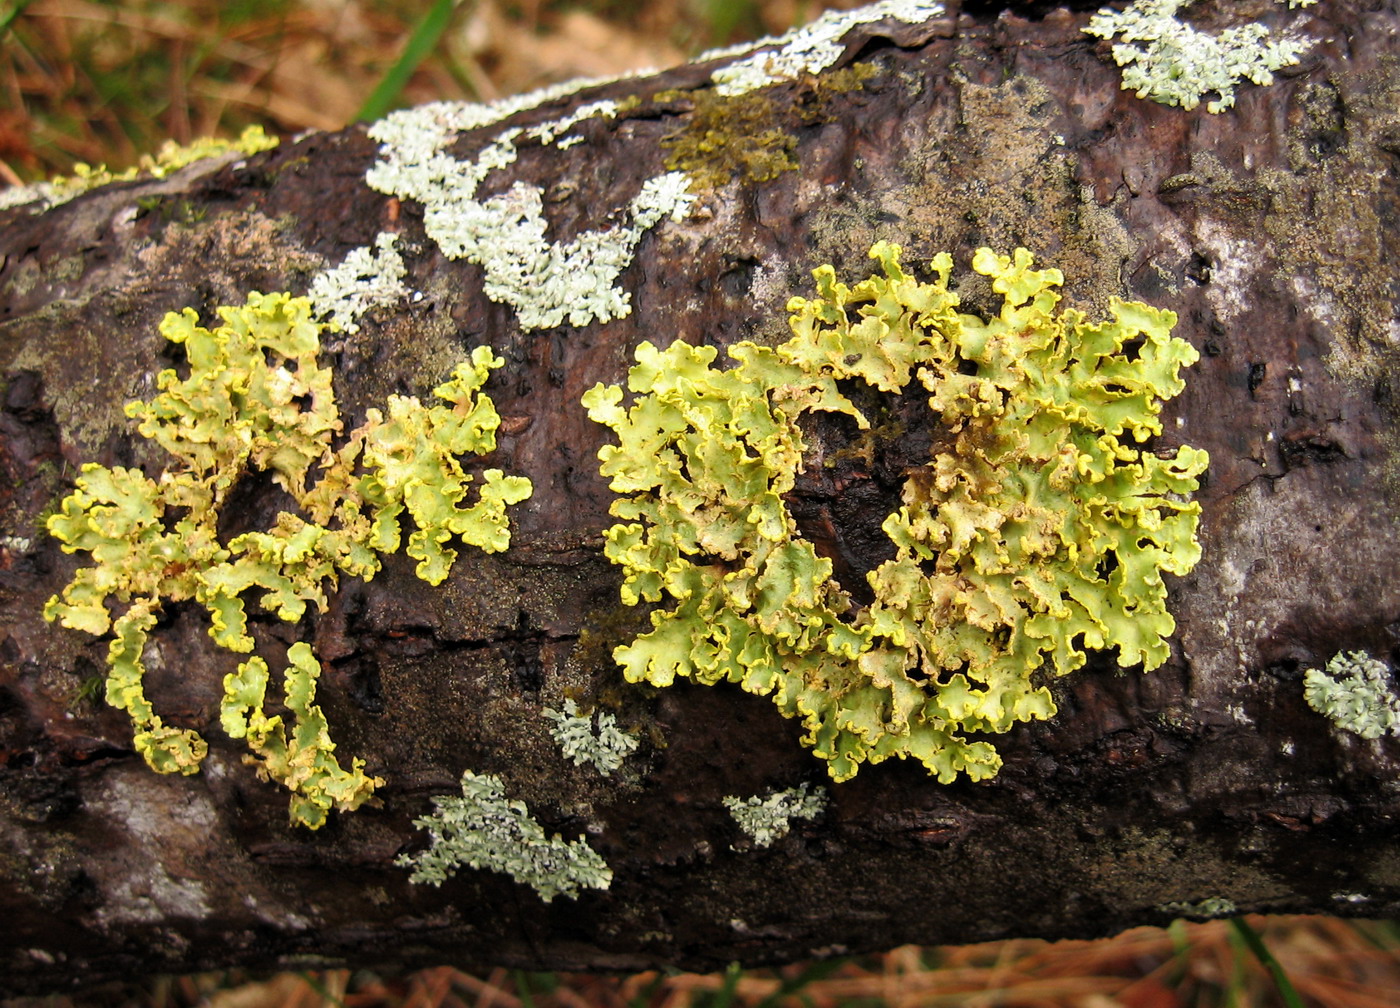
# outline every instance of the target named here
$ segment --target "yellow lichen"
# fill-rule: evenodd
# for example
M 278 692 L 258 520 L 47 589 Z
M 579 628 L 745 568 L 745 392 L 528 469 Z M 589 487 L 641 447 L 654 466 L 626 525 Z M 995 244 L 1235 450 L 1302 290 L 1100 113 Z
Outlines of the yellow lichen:
M 276 147 L 279 142 L 276 138 L 267 136 L 261 126 L 248 126 L 234 141 L 211 137 L 199 138 L 184 146 L 167 140 L 154 155 L 142 155 L 135 166 L 116 172 L 109 170 L 104 163 L 94 166 L 83 163 L 75 164 L 73 175 L 56 177 L 33 187 L 34 196 L 50 206 L 60 204 L 86 192 L 104 185 L 141 178 L 162 178 L 197 161 L 232 152 L 252 154 Z
M 510 538 L 505 508 L 530 496 L 530 480 L 487 469 L 476 502 L 466 503 L 471 481 L 456 456 L 492 452 L 500 419 L 489 397 L 478 393 L 491 371 L 505 362 L 479 346 L 434 393 L 444 403 L 429 406 L 412 397 L 390 396 L 387 418 L 377 409 L 337 447 L 342 427 L 328 370 L 315 363 L 322 329 L 307 298 L 253 292 L 243 306 L 219 308 L 222 325 L 205 329 L 192 309 L 164 317 L 161 334 L 184 347 L 190 374 L 167 370 L 157 376 L 158 396 L 126 407 L 142 434 L 163 447 L 176 461 L 154 479 L 135 469 L 87 464 L 47 527 L 68 552 L 88 552 L 94 560 L 45 606 L 45 617 L 98 636 L 112 630 L 106 699 L 132 716 L 136 748 L 157 772 L 194 773 L 208 749 L 196 730 L 167 727 L 144 695 L 142 653 L 163 603 L 195 600 L 207 610 L 215 643 L 239 653 L 253 650 L 243 597 L 256 591 L 262 608 L 291 623 L 302 617 L 309 603 L 324 612 L 328 590 L 342 574 L 370 579 L 400 544 L 404 517 L 413 518 L 406 552 L 418 560 L 417 575 L 433 585 L 444 580 L 457 555 L 447 544 L 454 537 L 491 553 L 506 549 Z M 294 645 L 286 685 L 287 700 L 300 722 L 293 742 L 277 742 L 280 720 L 263 718 L 257 668 L 265 683 L 267 666 L 255 658 L 225 681 L 225 727 L 235 704 L 239 731 L 263 759 L 260 768 L 293 790 L 292 820 L 316 828 L 331 806 L 353 810 L 382 782 L 336 763 L 319 709 L 310 705 L 318 664 Z M 268 530 L 221 537 L 218 522 L 231 492 L 248 474 L 264 471 L 296 501 L 298 511 L 282 511 Z
M 1057 313 L 1059 271 L 1033 269 L 1025 249 L 1012 259 L 981 249 L 972 264 L 1005 299 L 1001 312 L 987 321 L 957 312 L 959 298 L 947 288 L 951 256 L 933 259 L 934 282 L 921 282 L 902 271 L 898 247 L 882 242 L 871 250 L 884 272 L 847 288 L 828 265 L 815 271 L 819 296 L 789 302 L 793 338 L 775 349 L 744 342 L 730 348 L 733 367 L 713 369 L 716 350 L 678 341 L 662 352 L 643 342 L 629 375 L 630 409 L 619 386 L 597 386 L 583 397 L 591 418 L 615 430 L 620 443 L 601 449 L 602 472 L 622 496 L 611 508 L 621 521 L 606 532 L 606 554 L 624 569 L 623 601 L 673 603 L 651 613 L 652 630 L 614 652 L 628 679 L 665 686 L 681 675 L 705 683 L 728 681 L 771 698 L 785 715 L 802 719 L 808 743 L 838 781 L 890 756 L 915 757 L 943 780 L 994 775 L 1002 762 L 989 742 L 966 740 L 964 732 L 1004 732 L 1018 721 L 1051 716 L 1056 708 L 1042 680 L 1082 666 L 1087 649 L 1117 648 L 1119 665 L 1161 666 L 1174 628 L 1160 572 L 1186 573 L 1197 561 L 1197 505 L 1186 501 L 1206 463 L 1205 452 L 1145 453 L 1132 445 L 1160 432 L 1159 403 L 1184 387 L 1177 370 L 1198 358 L 1191 346 L 1169 334 L 1176 316 L 1136 303 L 1113 301 L 1110 320 L 1091 324 L 1073 308 Z M 845 413 L 864 429 L 869 421 L 841 388 L 855 382 L 895 394 L 918 378 L 942 435 L 928 463 L 908 474 L 901 507 L 883 523 L 897 554 L 868 575 L 873 602 L 859 606 L 832 579 L 832 563 L 800 535 L 787 505 L 806 447 L 798 419 L 814 410 Z

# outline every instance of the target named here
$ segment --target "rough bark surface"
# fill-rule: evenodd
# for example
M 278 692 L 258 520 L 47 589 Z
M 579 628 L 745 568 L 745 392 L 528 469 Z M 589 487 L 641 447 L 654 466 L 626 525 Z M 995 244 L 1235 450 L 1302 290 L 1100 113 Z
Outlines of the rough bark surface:
M 159 971 L 342 962 L 627 969 L 771 962 L 914 942 L 969 942 L 1011 936 L 1095 936 L 1177 915 L 1166 904 L 1228 898 L 1240 911 L 1400 914 L 1400 742 L 1347 736 L 1304 704 L 1301 676 L 1344 649 L 1400 662 L 1400 582 L 1393 553 L 1400 502 L 1400 319 L 1400 11 L 1393 2 L 1328 0 L 1296 16 L 1261 1 L 1199 6 L 1206 21 L 1305 19 L 1318 44 L 1270 87 L 1243 86 L 1232 112 L 1185 111 L 1134 98 L 1078 12 L 1025 16 L 954 12 L 921 26 L 872 26 L 849 37 L 846 58 L 878 68 L 861 89 L 829 98 L 820 122 L 795 127 L 797 170 L 706 192 L 687 219 L 650 230 L 622 281 L 634 311 L 613 323 L 522 332 L 511 310 L 484 297 L 479 268 L 444 258 L 424 233 L 419 207 L 365 187 L 377 147 L 360 127 L 307 137 L 243 161 L 206 162 L 170 178 L 102 188 L 42 215 L 0 214 L 0 918 L 0 989 L 34 992 Z M 1067 302 L 1097 314 L 1117 295 L 1172 309 L 1202 358 L 1165 414 L 1164 446 L 1189 443 L 1211 453 L 1200 530 L 1205 557 L 1188 578 L 1170 578 L 1173 659 L 1152 673 L 1119 672 L 1107 656 L 1054 685 L 1059 714 L 996 739 L 1007 765 L 991 782 L 940 785 L 917 766 L 891 760 L 833 788 L 827 813 L 765 850 L 747 844 L 720 800 L 826 778 L 769 701 L 732 688 L 627 686 L 609 652 L 645 626 L 645 612 L 618 603 L 619 576 L 599 547 L 611 496 L 595 461 L 610 432 L 586 418 L 578 399 L 593 383 L 620 381 L 640 340 L 716 344 L 785 338 L 787 298 L 810 290 L 809 270 L 828 261 L 850 281 L 870 273 L 866 250 L 881 237 L 902 243 L 909 265 L 948 249 L 965 277 L 972 249 L 1025 247 L 1065 273 Z M 287 825 L 285 790 L 259 780 L 217 729 L 220 682 L 241 658 L 214 647 L 193 604 L 167 607 L 147 690 L 168 721 L 205 732 L 212 753 L 197 777 L 156 776 L 132 751 L 128 719 L 81 692 L 104 667 L 107 642 L 44 622 L 40 610 L 76 566 L 39 525 L 85 461 L 161 468 L 163 458 L 122 413 L 175 358 L 156 330 L 166 311 L 241 303 L 249 290 L 303 292 L 309 276 L 385 230 L 401 233 L 416 301 L 377 313 L 331 352 L 342 410 L 353 422 L 392 392 L 427 395 L 469 346 L 487 342 L 508 361 L 487 386 L 505 420 L 494 465 L 534 480 L 535 497 L 512 510 L 514 545 L 501 555 L 465 552 L 443 587 L 425 586 L 401 554 L 371 583 L 342 582 L 329 610 L 295 625 L 255 620 L 270 657 L 296 638 L 311 640 L 326 670 L 319 695 L 341 746 L 386 779 L 379 806 L 337 816 L 317 833 Z M 393 858 L 424 843 L 412 822 L 467 769 L 500 775 L 549 830 L 587 838 L 616 872 L 611 888 L 549 903 L 498 873 L 464 870 L 440 889 L 411 884 Z M 550 227 L 563 238 L 598 224 L 663 167 L 662 140 L 689 109 L 644 102 L 566 150 L 530 150 L 483 185 L 491 193 L 521 178 L 545 185 Z M 897 497 L 898 481 L 838 470 L 801 485 L 805 527 L 855 576 L 885 559 L 878 523 Z M 644 741 L 611 779 L 563 761 L 540 712 L 569 696 L 606 705 Z M 701 86 L 712 66 L 598 87 L 521 115 L 522 124 L 556 118 L 586 100 Z M 239 505 L 255 528 L 282 506 L 271 486 L 249 486 Z M 809 97 L 799 82 L 771 92 L 789 124 Z M 500 127 L 462 136 L 453 151 L 470 154 Z

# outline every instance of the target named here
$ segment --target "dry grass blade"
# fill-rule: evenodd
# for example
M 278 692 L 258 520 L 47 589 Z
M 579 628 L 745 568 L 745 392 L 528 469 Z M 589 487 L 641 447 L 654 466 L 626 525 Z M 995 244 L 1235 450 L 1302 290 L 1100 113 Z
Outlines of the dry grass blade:
M 387 72 L 412 27 L 437 0 L 406 0 L 392 4 L 367 0 L 244 0 L 235 4 L 211 0 L 30 0 L 8 21 L 0 48 L 0 180 L 9 184 L 71 172 L 75 161 L 123 169 L 170 138 L 182 144 L 202 135 L 234 136 L 253 123 L 275 134 L 344 127 Z M 575 4 L 481 0 L 457 8 L 441 41 L 404 87 L 405 102 L 460 98 L 488 100 L 573 76 L 596 76 L 679 62 L 689 52 L 722 41 L 685 0 L 610 0 L 591 12 Z M 772 0 L 756 4 L 708 0 L 729 24 L 779 30 L 832 4 Z
M 247 984 L 213 992 L 204 1002 L 211 1008 L 282 1008 L 301 999 L 302 992 L 307 990 L 305 980 L 299 974 L 285 973 L 264 982 Z
M 498 968 L 492 971 L 484 982 L 464 973 L 458 973 L 455 979 L 458 984 L 470 992 L 478 994 L 473 1008 L 497 1008 L 502 1005 L 506 1008 L 521 1008 L 521 1001 L 506 990 L 509 974 L 505 969 Z
M 138 995 L 101 1001 L 169 1008 L 496 1008 L 713 1008 L 730 994 L 729 1004 L 751 1008 L 1221 1008 L 1273 1008 L 1282 1004 L 1266 971 L 1233 940 L 1226 921 L 1176 924 L 1170 929 L 1136 928 L 1108 940 L 1051 942 L 1024 940 L 932 948 L 908 946 L 877 956 L 856 957 L 814 968 L 811 964 L 745 973 L 671 974 L 648 972 L 627 977 L 558 973 L 544 983 L 539 977 L 498 969 L 478 977 L 447 966 L 424 970 L 388 981 L 368 973 L 287 974 L 268 981 L 239 985 L 231 975 L 217 974 L 153 981 Z M 1250 918 L 1306 1003 L 1324 1008 L 1390 1008 L 1400 1004 L 1400 943 L 1392 926 L 1314 917 Z M 44 1008 L 68 1008 L 65 999 L 54 998 Z M 528 993 L 516 985 L 529 980 Z

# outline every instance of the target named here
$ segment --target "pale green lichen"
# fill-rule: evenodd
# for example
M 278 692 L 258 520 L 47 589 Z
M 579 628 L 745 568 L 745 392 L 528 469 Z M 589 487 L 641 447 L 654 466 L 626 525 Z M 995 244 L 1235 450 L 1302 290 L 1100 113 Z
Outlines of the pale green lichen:
M 583 888 L 608 889 L 613 873 L 601 856 L 581 840 L 567 842 L 557 835 L 548 836 L 522 801 L 507 799 L 501 778 L 465 771 L 461 779 L 461 796 L 435 796 L 435 813 L 415 820 L 414 825 L 429 832 L 430 846 L 421 851 L 399 857 L 395 864 L 412 869 L 411 881 L 439 886 L 461 866 L 501 872 L 533 888 L 546 903 L 561 894 L 574 899 Z
M 638 745 L 637 739 L 618 728 L 613 714 L 599 710 L 593 716 L 581 715 L 574 700 L 566 699 L 563 712 L 546 707 L 541 713 L 554 724 L 550 733 L 565 757 L 571 759 L 576 766 L 591 765 L 604 776 L 609 776 Z
M 324 612 L 327 590 L 342 574 L 370 579 L 401 543 L 405 516 L 416 526 L 407 536 L 407 553 L 418 560 L 417 575 L 433 585 L 444 580 L 457 554 L 447 543 L 454 538 L 493 553 L 510 543 L 506 507 L 530 496 L 530 481 L 486 469 L 475 503 L 467 503 L 470 482 L 456 456 L 492 452 L 499 418 L 489 398 L 479 393 L 491 370 L 505 362 L 479 346 L 434 393 L 444 404 L 426 405 L 414 397 L 390 396 L 387 419 L 377 408 L 337 447 L 342 428 L 328 369 L 316 364 L 322 329 L 307 298 L 253 292 L 243 306 L 218 308 L 222 325 L 205 329 L 192 309 L 166 315 L 159 329 L 166 340 L 183 345 L 190 373 L 160 372 L 157 397 L 126 406 L 143 436 L 161 445 L 176 461 L 153 480 L 138 469 L 87 464 L 47 527 L 68 552 L 88 552 L 94 560 L 45 606 L 45 617 L 92 634 L 114 633 L 108 654 L 107 701 L 132 716 L 136 748 L 157 772 L 195 773 L 208 748 L 197 731 L 166 726 L 144 695 L 142 654 L 163 603 L 195 600 L 208 611 L 215 643 L 239 653 L 253 650 L 243 596 L 258 591 L 260 607 L 291 623 L 301 618 L 309 603 Z M 318 708 L 313 707 L 315 658 L 294 648 L 285 688 L 299 721 L 294 741 L 278 743 L 278 721 L 261 715 L 261 685 L 267 667 L 255 658 L 226 681 L 225 726 L 236 724 L 262 759 L 260 769 L 293 789 L 292 819 L 315 829 L 330 806 L 351 810 L 369 796 L 378 780 L 336 765 Z M 299 512 L 283 511 L 270 529 L 225 538 L 218 530 L 223 507 L 242 478 L 264 471 L 296 501 Z
M 378 159 L 365 176 L 371 189 L 423 204 L 425 231 L 447 258 L 467 260 L 482 267 L 484 295 L 514 308 L 521 327 L 526 330 L 613 320 L 631 313 L 630 294 L 617 286 L 617 278 L 630 263 L 643 235 L 665 219 L 682 220 L 694 200 L 682 172 L 666 172 L 645 180 L 636 195 L 614 215 L 623 218 L 610 227 L 580 232 L 569 241 L 551 241 L 544 211 L 544 191 L 538 186 L 518 181 L 503 193 L 479 199 L 477 190 L 487 176 L 516 162 L 520 144 L 571 145 L 572 129 L 591 120 L 614 118 L 618 104 L 608 99 L 585 104 L 559 120 L 502 130 L 469 158 L 459 160 L 447 152 L 460 132 L 497 121 L 498 115 L 531 106 L 529 97 L 498 107 L 444 102 L 396 112 L 369 127 L 369 136 L 382 144 Z
M 1377 739 L 1386 734 L 1400 735 L 1400 700 L 1391 689 L 1386 665 L 1362 651 L 1335 654 L 1324 670 L 1308 669 L 1304 678 L 1304 695 L 1307 702 L 1315 711 L 1328 717 L 1340 728 L 1366 739 Z
M 154 155 L 143 155 L 136 165 L 119 172 L 112 172 L 104 165 L 92 166 L 81 163 L 74 166 L 74 174 L 26 186 L 18 186 L 0 192 L 0 209 L 33 203 L 44 209 L 64 203 L 83 193 L 107 184 L 141 178 L 163 178 L 197 161 L 233 152 L 252 154 L 271 149 L 280 143 L 276 138 L 267 136 L 261 126 L 247 127 L 238 138 L 231 140 L 213 137 L 198 138 L 185 146 L 167 140 Z
M 700 62 L 732 56 L 743 56 L 710 74 L 716 93 L 722 96 L 738 96 L 771 84 L 820 73 L 835 65 L 845 53 L 845 35 L 856 27 L 885 20 L 894 20 L 909 24 L 922 22 L 944 14 L 944 4 L 923 0 L 883 0 L 852 10 L 831 10 L 808 24 L 793 29 L 780 37 L 769 37 L 726 49 L 707 52 L 698 58 Z
M 407 271 L 402 257 L 397 248 L 397 235 L 382 231 L 376 238 L 373 247 L 364 246 L 353 249 L 340 264 L 313 277 L 308 293 L 316 313 L 342 332 L 353 334 L 359 331 L 359 318 L 371 308 L 395 302 L 409 293 L 403 281 Z
M 1272 83 L 1274 71 L 1295 64 L 1315 42 L 1291 36 L 1275 37 L 1264 24 L 1250 23 L 1211 34 L 1179 21 L 1175 15 L 1195 0 L 1138 0 L 1121 12 L 1105 8 L 1094 15 L 1083 31 L 1102 39 L 1118 39 L 1112 49 L 1114 61 L 1123 68 L 1122 88 L 1158 102 L 1193 110 L 1211 91 L 1220 96 L 1206 105 L 1209 112 L 1219 113 L 1235 104 L 1235 86 L 1243 79 L 1262 86 Z M 1289 9 L 1310 6 L 1317 0 L 1286 0 Z
M 827 794 L 824 788 L 813 788 L 805 783 L 796 787 L 747 798 L 728 796 L 723 799 L 723 803 L 739 826 L 758 847 L 767 847 L 790 833 L 792 819 L 814 820 L 822 814 L 827 804 Z
M 1212 919 L 1235 916 L 1238 912 L 1236 904 L 1227 898 L 1210 897 L 1193 903 L 1177 901 L 1160 904 L 1157 908 L 1159 911 L 1181 917 Z
M 1159 405 L 1184 387 L 1177 370 L 1197 360 L 1196 350 L 1170 335 L 1174 314 L 1115 299 L 1108 321 L 1090 323 L 1073 308 L 1057 313 L 1059 271 L 1033 269 L 1025 249 L 1011 259 L 980 249 L 972 264 L 1005 299 L 1000 314 L 987 321 L 955 311 L 960 299 L 947 287 L 951 256 L 935 257 L 933 283 L 919 282 L 900 268 L 898 247 L 880 241 L 871 251 L 884 272 L 849 289 L 828 266 L 815 271 L 819 297 L 790 301 L 792 339 L 775 349 L 742 342 L 729 348 L 733 367 L 713 369 L 716 349 L 676 342 L 663 352 L 643 342 L 628 380 L 636 401 L 625 409 L 621 387 L 597 385 L 583 397 L 590 417 L 614 430 L 621 444 L 601 448 L 602 471 L 619 494 L 604 550 L 624 571 L 623 602 L 672 602 L 650 614 L 653 629 L 614 651 L 629 681 L 665 686 L 681 675 L 709 685 L 725 680 L 772 699 L 785 715 L 802 719 L 808 743 L 838 781 L 890 756 L 915 757 L 942 780 L 995 775 L 1001 759 L 988 741 L 967 741 L 963 732 L 1006 732 L 1015 722 L 1048 717 L 1056 710 L 1044 681 L 1082 666 L 1086 650 L 1117 648 L 1119 665 L 1155 668 L 1167 659 L 1173 626 L 1161 573 L 1187 573 L 1198 559 L 1196 504 L 1186 501 L 1207 461 L 1199 449 L 1144 452 L 1132 445 L 1160 433 Z M 860 606 L 832 579 L 832 562 L 801 537 L 787 506 L 807 443 L 799 421 L 814 410 L 845 413 L 864 429 L 870 424 L 839 383 L 863 383 L 888 394 L 902 391 L 915 377 L 926 390 L 940 432 L 930 462 L 908 473 L 901 507 L 883 523 L 897 554 L 867 576 L 874 602 Z

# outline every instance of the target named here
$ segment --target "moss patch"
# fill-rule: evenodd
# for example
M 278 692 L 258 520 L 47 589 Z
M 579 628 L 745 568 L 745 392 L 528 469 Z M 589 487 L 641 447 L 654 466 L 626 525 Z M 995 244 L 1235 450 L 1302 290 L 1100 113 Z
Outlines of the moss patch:
M 692 190 L 719 188 L 736 178 L 744 182 L 766 182 L 799 167 L 794 156 L 798 138 L 791 130 L 794 121 L 806 127 L 834 119 L 834 98 L 859 89 L 877 72 L 873 64 L 863 63 L 809 78 L 794 85 L 775 86 L 732 96 L 719 93 L 713 88 L 662 91 L 653 97 L 652 103 L 689 105 L 683 126 L 661 138 L 660 145 L 667 153 L 666 168 L 685 172 L 692 178 Z

